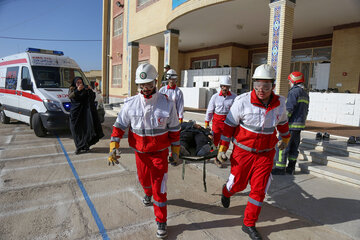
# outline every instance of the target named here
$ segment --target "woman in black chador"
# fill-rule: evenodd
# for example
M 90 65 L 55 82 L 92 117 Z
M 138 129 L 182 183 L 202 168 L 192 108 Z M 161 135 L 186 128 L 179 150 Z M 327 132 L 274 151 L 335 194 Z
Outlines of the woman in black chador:
M 76 149 L 75 154 L 78 154 L 82 152 L 88 152 L 90 146 L 96 143 L 104 136 L 100 122 L 98 118 L 97 112 L 95 104 L 95 93 L 90 86 L 84 85 L 84 80 L 80 77 L 75 77 L 72 84 L 69 89 L 69 97 L 71 101 L 70 118 L 70 129 L 75 143 Z

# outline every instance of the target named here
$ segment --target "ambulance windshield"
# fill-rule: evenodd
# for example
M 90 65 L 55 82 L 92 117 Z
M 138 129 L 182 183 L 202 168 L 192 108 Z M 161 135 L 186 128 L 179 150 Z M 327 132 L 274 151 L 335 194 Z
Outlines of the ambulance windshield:
M 79 69 L 67 68 L 57 67 L 35 66 L 32 67 L 34 78 L 35 78 L 36 86 L 39 88 L 69 88 L 72 82 L 75 77 L 82 77 L 86 85 L 89 85 L 89 83 L 82 71 Z

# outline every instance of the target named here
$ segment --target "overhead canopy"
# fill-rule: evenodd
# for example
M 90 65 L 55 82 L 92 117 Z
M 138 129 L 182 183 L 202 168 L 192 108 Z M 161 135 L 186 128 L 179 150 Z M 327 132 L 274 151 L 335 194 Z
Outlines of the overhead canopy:
M 270 15 L 269 0 L 236 0 L 205 7 L 194 11 L 181 16 L 169 23 L 167 29 L 176 29 L 180 31 L 179 46 L 179 51 L 187 51 L 195 49 L 213 46 L 226 43 L 237 43 L 243 45 L 251 45 L 264 43 L 268 43 L 269 21 Z M 360 0 L 299 0 L 296 1 L 293 39 L 330 34 L 331 34 L 334 26 L 360 22 Z M 161 47 L 164 47 L 164 36 L 162 31 L 160 33 L 138 40 L 139 43 Z

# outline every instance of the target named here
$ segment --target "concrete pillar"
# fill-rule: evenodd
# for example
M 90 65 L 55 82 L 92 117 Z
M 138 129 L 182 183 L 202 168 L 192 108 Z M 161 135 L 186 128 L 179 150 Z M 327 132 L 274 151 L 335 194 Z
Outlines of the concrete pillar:
M 179 35 L 179 31 L 180 30 L 170 29 L 164 32 L 165 41 L 164 48 L 164 66 L 168 64 L 172 67 L 171 68 L 178 72 L 179 71 L 178 66 L 178 53 Z M 177 86 L 178 84 L 179 86 L 180 80 L 178 78 Z
M 128 92 L 128 96 L 132 96 L 137 94 L 137 87 L 135 83 L 136 71 L 136 70 L 138 66 L 139 43 L 137 42 L 129 42 L 128 45 L 128 58 L 129 62 L 128 77 L 128 85 L 129 87 Z
M 276 85 L 275 92 L 278 94 L 286 97 L 288 92 L 288 82 L 287 78 L 290 73 L 291 56 L 294 22 L 294 16 L 295 0 L 271 0 L 271 2 L 269 5 L 271 10 L 270 15 L 269 44 L 268 42 L 268 63 L 275 68 L 276 72 Z
M 150 64 L 152 64 L 157 70 L 158 71 L 157 86 L 158 90 L 161 86 L 161 79 L 163 75 L 164 71 L 163 66 L 164 59 L 163 61 L 163 54 L 161 54 L 162 52 L 159 47 L 154 46 L 150 46 Z

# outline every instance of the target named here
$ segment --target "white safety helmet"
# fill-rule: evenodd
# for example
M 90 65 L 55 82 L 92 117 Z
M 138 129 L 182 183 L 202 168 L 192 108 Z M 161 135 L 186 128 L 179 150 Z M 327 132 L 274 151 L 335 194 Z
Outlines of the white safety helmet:
M 255 69 L 252 79 L 264 79 L 275 80 L 276 78 L 275 73 L 275 69 L 271 66 L 267 64 L 263 64 L 259 66 Z
M 221 76 L 220 79 L 220 86 L 224 85 L 225 86 L 231 86 L 231 80 L 230 76 Z
M 138 84 L 142 84 L 151 82 L 155 80 L 158 76 L 158 74 L 154 66 L 148 63 L 144 63 L 137 67 L 136 74 L 135 83 Z
M 171 69 L 167 71 L 166 74 L 166 79 L 168 80 L 173 79 L 177 79 L 177 74 L 175 70 Z

